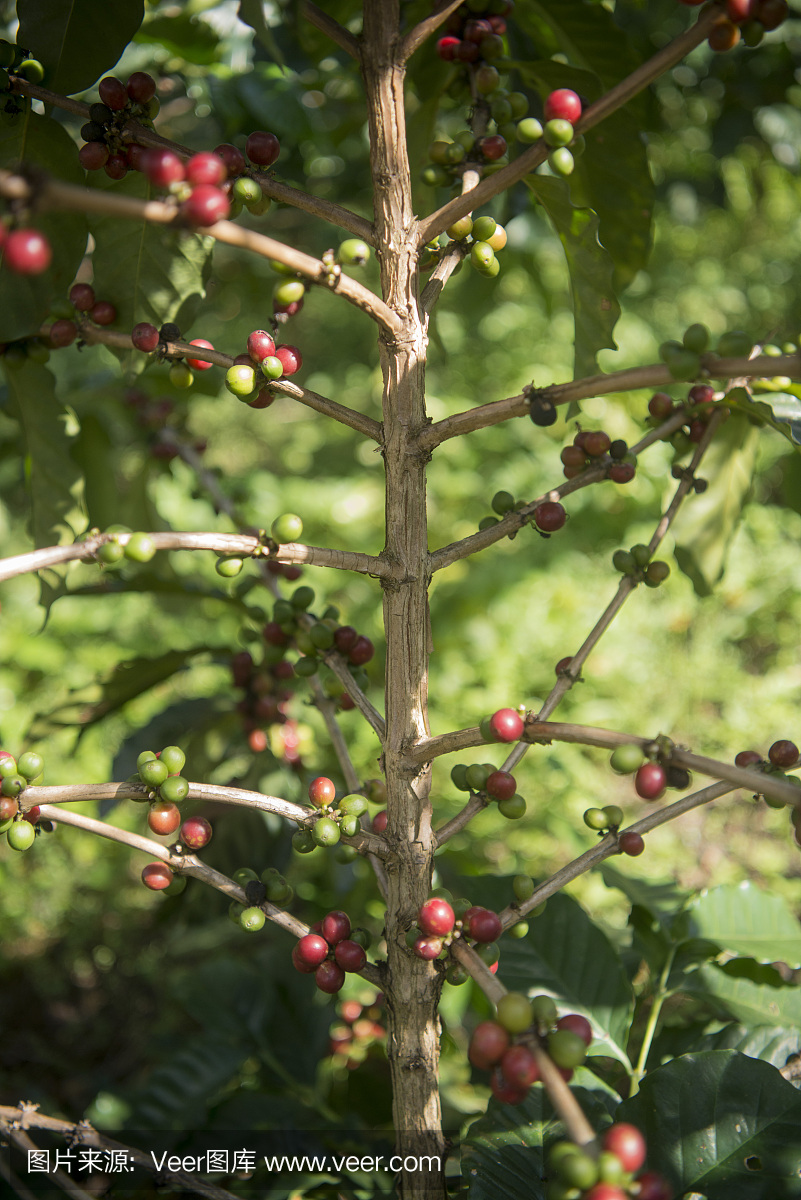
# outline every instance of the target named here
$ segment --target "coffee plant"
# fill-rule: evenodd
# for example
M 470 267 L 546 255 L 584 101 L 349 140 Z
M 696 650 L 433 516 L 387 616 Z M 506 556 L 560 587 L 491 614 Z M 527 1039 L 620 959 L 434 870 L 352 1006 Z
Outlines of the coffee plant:
M 0 853 L 7 938 L 3 1008 L 2 1163 L 9 1193 L 123 1194 L 108 1157 L 125 1149 L 143 1197 L 166 1187 L 214 1197 L 501 1197 L 555 1200 L 774 1200 L 801 1194 L 800 1001 L 797 567 L 801 401 L 797 317 L 799 17 L 784 0 L 391 0 L 255 3 L 17 0 L 0 40 L 0 338 L 2 342 L 3 622 L 9 681 L 0 691 Z M 293 1157 L 248 1156 L 266 1134 Z

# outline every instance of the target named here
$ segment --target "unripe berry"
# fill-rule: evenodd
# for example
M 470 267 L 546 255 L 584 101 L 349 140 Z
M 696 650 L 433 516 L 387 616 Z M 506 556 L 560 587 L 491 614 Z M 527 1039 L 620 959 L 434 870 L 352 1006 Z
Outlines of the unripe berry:
M 421 959 L 428 961 L 432 961 L 437 958 L 442 953 L 443 945 L 441 938 L 433 936 L 421 936 L 414 941 L 412 947 L 414 954 Z
M 496 1014 L 498 1023 L 511 1034 L 517 1034 L 525 1032 L 531 1025 L 533 1020 L 533 1012 L 531 1002 L 522 993 L 508 992 L 498 1002 Z
M 589 1021 L 583 1016 L 579 1014 L 566 1014 L 556 1022 L 556 1029 L 567 1029 L 581 1037 L 587 1047 L 590 1045 L 593 1039 L 592 1029 Z

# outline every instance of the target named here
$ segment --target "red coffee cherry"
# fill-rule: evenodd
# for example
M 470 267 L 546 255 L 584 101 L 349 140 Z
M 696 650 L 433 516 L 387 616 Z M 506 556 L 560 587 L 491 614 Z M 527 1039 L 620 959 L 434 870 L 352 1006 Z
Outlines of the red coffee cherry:
M 439 957 L 442 951 L 443 945 L 441 938 L 430 936 L 424 936 L 417 939 L 413 945 L 413 951 L 416 956 L 427 961 L 431 961 Z
M 8 234 L 3 247 L 3 261 L 6 267 L 15 273 L 27 275 L 39 275 L 48 268 L 52 259 L 52 252 L 48 239 L 36 229 L 15 229 Z
M 601 1141 L 603 1148 L 615 1154 L 626 1172 L 634 1172 L 640 1169 L 644 1164 L 647 1152 L 645 1140 L 639 1129 L 629 1123 L 616 1123 L 604 1132 Z
M 309 798 L 312 804 L 318 807 L 330 804 L 334 801 L 336 794 L 335 784 L 328 777 L 318 777 L 310 783 L 308 791 Z
M 478 138 L 475 143 L 475 147 L 484 158 L 490 162 L 495 161 L 503 156 L 507 150 L 507 144 L 505 139 L 500 135 L 496 134 Z
M 518 740 L 524 731 L 524 721 L 518 712 L 509 708 L 498 710 L 491 716 L 489 724 L 493 736 L 500 742 L 510 742 Z
M 491 943 L 499 938 L 503 930 L 502 922 L 498 914 L 490 910 L 476 906 L 468 911 L 464 918 L 468 936 L 479 943 Z
M 180 833 L 180 839 L 184 845 L 193 850 L 201 849 L 208 844 L 212 836 L 212 827 L 209 821 L 199 816 L 194 816 L 186 819 L 181 826 Z
M 648 407 L 650 415 L 658 419 L 663 420 L 670 415 L 674 410 L 674 403 L 671 397 L 665 393 L 660 392 L 654 394 L 649 402 Z
M 90 318 L 95 324 L 103 326 L 111 325 L 117 318 L 117 311 L 114 305 L 107 301 L 96 301 L 89 313 Z
M 315 933 L 310 933 L 300 938 L 294 948 L 295 955 L 304 968 L 314 970 L 327 959 L 329 952 L 329 945 L 323 937 Z
M 663 794 L 666 786 L 666 773 L 661 764 L 653 762 L 645 762 L 638 769 L 635 775 L 635 789 L 640 797 L 647 800 L 659 799 Z
M 455 923 L 455 915 L 451 905 L 442 897 L 432 897 L 423 904 L 419 912 L 418 925 L 424 934 L 440 937 L 446 936 L 453 930 Z
M 267 331 L 259 329 L 251 332 L 247 340 L 247 348 L 249 357 L 255 363 L 259 363 L 268 357 L 274 356 L 276 349 L 274 339 Z
M 493 1095 L 499 1102 L 512 1105 L 521 1104 L 528 1094 L 528 1088 L 518 1088 L 508 1083 L 498 1067 L 492 1073 L 490 1084 Z
M 517 1044 L 510 1047 L 506 1052 L 500 1062 L 500 1071 L 507 1083 L 513 1088 L 526 1089 L 539 1080 L 540 1075 L 536 1060 L 532 1052 L 525 1045 Z
M 544 112 L 546 120 L 559 119 L 567 120 L 574 125 L 579 119 L 582 111 L 581 98 L 572 90 L 565 88 L 555 90 L 549 95 L 545 103 Z
M 152 352 L 158 346 L 159 340 L 159 333 L 157 328 L 148 322 L 142 322 L 133 327 L 131 334 L 131 339 L 135 348 L 145 352 Z
M 756 13 L 756 17 L 764 27 L 765 31 L 769 32 L 777 28 L 787 18 L 789 11 L 787 0 L 760 0 Z
M 372 642 L 366 636 L 358 636 L 348 653 L 348 657 L 351 664 L 358 666 L 363 665 L 370 661 L 374 655 L 374 647 Z
M 637 1195 L 637 1200 L 672 1200 L 674 1193 L 673 1189 L 661 1175 L 652 1171 L 647 1171 L 638 1175 L 635 1182 L 638 1188 Z
M 220 155 L 209 152 L 199 152 L 191 157 L 187 162 L 185 168 L 187 181 L 194 186 L 202 184 L 218 186 L 225 182 L 228 174 L 228 168 L 226 163 Z
M 274 353 L 281 363 L 284 370 L 284 376 L 290 376 L 296 373 L 302 367 L 302 356 L 298 348 L 290 345 L 280 345 L 275 348 Z
M 695 385 L 689 390 L 688 399 L 692 404 L 706 404 L 714 402 L 715 390 L 711 385 L 705 384 L 700 385 Z
M 780 740 L 772 744 L 768 752 L 769 761 L 776 766 L 784 768 L 792 766 L 797 762 L 799 755 L 798 747 L 792 741 L 786 740 Z
M 334 640 L 336 648 L 342 653 L 346 653 L 350 651 L 359 637 L 358 632 L 352 627 L 347 625 L 341 626 L 335 631 Z
M 386 810 L 382 810 L 374 816 L 371 827 L 373 832 L 380 835 L 384 833 L 387 827 L 388 817 Z
M 628 1192 L 615 1185 L 607 1183 L 598 1183 L 583 1194 L 583 1200 L 628 1200 Z M 682 2 L 687 2 L 687 0 L 682 0 Z
M 70 301 L 76 310 L 82 312 L 87 312 L 92 308 L 95 303 L 95 294 L 93 289 L 89 284 L 83 283 L 75 283 L 70 290 L 69 297 Z
M 211 226 L 219 221 L 227 219 L 230 213 L 230 201 L 224 192 L 217 187 L 207 184 L 200 184 L 194 188 L 191 194 L 181 206 L 181 211 L 188 222 L 193 225 L 203 227 Z
M 619 484 L 625 484 L 631 481 L 635 477 L 636 471 L 634 464 L 623 462 L 614 462 L 609 468 L 607 472 L 608 478 Z
M 757 752 L 752 750 L 740 751 L 735 757 L 734 762 L 738 767 L 746 767 L 760 763 L 762 759 L 761 755 Z
M 192 369 L 198 371 L 204 371 L 210 369 L 214 365 L 210 362 L 202 359 L 188 358 L 186 360 L 188 366 Z M 202 348 L 214 350 L 214 348 L 211 342 L 204 339 L 193 339 L 189 344 Z
M 250 161 L 258 165 L 267 167 L 276 161 L 280 153 L 280 144 L 277 137 L 273 134 L 265 131 L 255 131 L 248 136 L 246 143 L 246 153 Z
M 645 846 L 644 840 L 641 835 L 634 831 L 626 831 L 619 836 L 619 845 L 621 852 L 627 855 L 636 857 L 643 853 Z
M 323 919 L 321 928 L 323 937 L 332 946 L 348 937 L 351 929 L 350 918 L 342 910 L 332 910 Z
M 105 143 L 97 141 L 89 141 L 78 150 L 78 157 L 81 164 L 86 170 L 98 170 L 105 166 L 109 159 L 109 151 Z
M 512 774 L 501 769 L 490 774 L 486 783 L 486 790 L 489 796 L 500 801 L 509 799 L 517 792 L 516 780 Z
M 741 35 L 739 27 L 728 19 L 722 18 L 712 29 L 708 37 L 708 44 L 713 51 L 724 52 L 731 49 L 739 42 Z
M 469 1047 L 468 1056 L 470 1063 L 480 1069 L 489 1069 L 501 1060 L 509 1047 L 510 1041 L 509 1032 L 495 1021 L 487 1020 L 477 1025 L 472 1035 Z
M 128 171 L 128 161 L 126 156 L 119 154 L 111 154 L 104 167 L 105 172 L 110 179 L 119 180 L 126 176 Z
M 537 528 L 543 532 L 551 533 L 563 527 L 567 518 L 566 511 L 560 503 L 551 501 L 544 501 L 534 509 L 533 518 Z
M 556 1022 L 556 1029 L 568 1029 L 577 1034 L 582 1038 L 587 1046 L 591 1044 L 593 1037 L 592 1029 L 588 1020 L 583 1016 L 579 1014 L 566 1014 Z
M 445 61 L 453 61 L 455 56 L 455 52 L 460 43 L 460 39 L 452 35 L 446 35 L 438 40 L 436 44 L 436 51 L 439 57 Z
M 126 88 L 120 80 L 110 75 L 101 80 L 98 86 L 98 90 L 100 101 L 112 110 L 118 111 L 125 108 L 129 98 Z
M 152 890 L 162 890 L 168 887 L 173 879 L 173 874 L 169 867 L 163 862 L 153 862 L 144 867 L 141 874 L 142 881 L 146 886 Z
M 334 954 L 336 963 L 346 972 L 358 972 L 363 969 L 367 961 L 366 952 L 362 946 L 351 940 L 346 939 L 337 943 Z
M 181 823 L 180 812 L 176 804 L 163 801 L 157 801 L 150 806 L 147 822 L 152 832 L 161 835 L 168 835 L 174 832 Z
M 155 96 L 156 88 L 156 82 L 151 75 L 145 72 L 137 71 L 130 76 L 127 83 L 127 95 L 137 104 L 144 105 Z
M 214 154 L 221 158 L 227 168 L 228 172 L 231 177 L 235 177 L 243 173 L 246 167 L 246 161 L 244 156 L 238 148 L 229 143 L 223 143 L 214 148 Z
M 49 340 L 52 347 L 57 348 L 66 347 L 74 342 L 77 336 L 78 330 L 74 321 L 67 319 L 60 319 L 53 322 L 49 331 Z
M 142 169 L 149 180 L 155 187 L 168 188 L 171 184 L 183 181 L 185 177 L 185 168 L 181 159 L 171 150 L 164 148 L 152 148 L 147 151 L 143 157 Z
M 322 991 L 329 994 L 335 994 L 341 989 L 345 981 L 345 972 L 338 963 L 331 961 L 326 961 L 319 966 L 315 972 L 315 981 L 318 988 Z
M 601 430 L 588 432 L 584 442 L 584 449 L 586 453 L 592 457 L 599 457 L 607 453 L 611 445 L 611 440 L 607 434 Z

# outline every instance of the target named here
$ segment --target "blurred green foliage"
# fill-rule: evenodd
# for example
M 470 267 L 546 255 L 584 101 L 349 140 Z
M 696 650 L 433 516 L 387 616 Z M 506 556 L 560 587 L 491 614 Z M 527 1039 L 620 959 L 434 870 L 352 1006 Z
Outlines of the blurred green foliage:
M 139 884 L 140 855 L 63 827 L 24 856 L 0 847 L 3 930 L 0 989 L 2 1101 L 36 1100 L 46 1111 L 114 1126 L 267 1125 L 279 1118 L 311 1125 L 389 1126 L 387 1071 L 379 1040 L 366 1038 L 358 1071 L 323 1057 L 335 1007 L 289 967 L 289 938 L 272 927 L 254 939 L 229 923 L 223 898 L 194 882 L 177 898 L 154 896 Z M 47 783 L 92 783 L 129 776 L 138 750 L 177 742 L 187 750 L 189 778 L 256 788 L 302 802 L 309 778 L 324 773 L 343 783 L 320 718 L 301 683 L 290 708 L 303 733 L 301 767 L 284 762 L 276 744 L 254 755 L 243 731 L 229 669 L 232 653 L 255 646 L 271 605 L 249 567 L 237 581 L 220 581 L 210 554 L 177 554 L 109 573 L 85 564 L 43 581 L 24 576 L 2 585 L 0 740 L 12 753 L 34 745 L 45 753 Z M 647 220 L 625 240 L 628 196 L 600 213 L 624 288 L 614 350 L 599 352 L 604 371 L 655 361 L 659 344 L 700 320 L 716 335 L 736 326 L 775 344 L 797 340 L 801 281 L 800 85 L 796 77 L 801 21 L 794 18 L 757 51 L 714 56 L 705 45 L 660 80 L 618 137 L 620 162 L 647 157 L 654 184 L 653 248 L 646 262 Z M 373 444 L 283 397 L 265 412 L 239 405 L 222 388 L 219 370 L 198 374 L 189 393 L 171 387 L 165 366 L 72 347 L 49 361 L 71 445 L 67 486 L 74 508 L 54 514 L 75 532 L 122 521 L 133 528 L 231 531 L 232 523 L 186 464 L 153 456 L 155 434 L 138 422 L 129 389 L 172 403 L 172 425 L 209 444 L 202 461 L 248 525 L 265 528 L 282 511 L 301 512 L 308 543 L 379 553 L 383 544 L 383 463 Z M 699 752 L 730 760 L 738 750 L 797 735 L 801 609 L 801 469 L 785 440 L 766 430 L 757 439 L 748 506 L 720 555 L 726 569 L 712 596 L 701 599 L 678 569 L 660 591 L 637 590 L 559 709 L 561 719 L 645 734 L 663 732 Z M 657 443 L 625 489 L 608 482 L 570 496 L 567 528 L 547 541 L 531 530 L 436 575 L 432 589 L 431 732 L 473 725 L 499 705 L 538 707 L 554 683 L 554 663 L 575 651 L 618 586 L 611 553 L 649 538 L 672 489 L 670 447 Z M 269 6 L 259 41 L 226 4 L 152 5 L 115 73 L 147 68 L 160 74 L 160 133 L 200 149 L 268 127 L 282 140 L 277 176 L 367 215 L 370 211 L 367 137 L 356 69 L 321 33 L 298 24 L 296 5 Z M 574 350 L 570 284 L 560 241 L 522 185 L 489 207 L 510 233 L 498 280 L 486 280 L 467 267 L 448 286 L 432 320 L 427 394 L 432 419 L 571 376 Z M 611 774 L 604 753 L 580 747 L 534 747 L 515 772 L 529 812 L 512 828 L 489 808 L 438 859 L 442 880 L 549 873 L 591 845 L 580 815 L 587 806 L 619 803 L 632 820 L 641 806 L 628 780 Z M 667 877 L 687 891 L 750 877 L 799 906 L 801 868 L 785 817 L 740 793 L 648 836 L 645 856 L 620 868 L 632 877 Z M 528 501 L 561 481 L 560 449 L 575 429 L 562 418 L 547 430 L 520 419 L 443 444 L 430 463 L 428 502 L 432 549 L 473 533 L 500 488 Z M 277 818 L 205 809 L 216 828 L 206 859 L 220 870 L 274 865 L 289 874 L 304 919 L 341 906 L 380 939 L 383 912 L 366 863 L 342 864 L 325 851 L 300 859 Z M 369 318 L 314 288 L 285 333 L 304 353 L 303 385 L 379 419 L 382 382 Z M 237 354 L 252 329 L 269 325 L 274 275 L 264 263 L 217 246 L 205 300 L 185 333 Z M 0 530 L 6 555 L 31 548 L 25 443 L 10 375 L 0 395 Z M 434 131 L 453 132 L 462 120 L 431 48 L 422 49 L 410 68 L 411 156 L 416 179 Z M 377 644 L 369 696 L 382 707 L 381 587 L 373 580 L 309 567 L 302 580 Z M 460 1024 L 469 989 L 446 989 L 443 1094 L 449 1123 L 483 1109 L 487 1089 L 469 1076 Z M 674 0 L 619 0 L 599 7 L 626 31 L 636 60 L 665 43 L 688 19 Z M 629 393 L 585 402 L 579 423 L 634 442 L 643 432 L 648 394 Z M 316 255 L 341 236 L 288 206 L 244 222 Z M 620 947 L 629 945 L 628 905 L 595 874 L 571 887 Z M 176 667 L 118 704 L 107 703 L 122 663 L 172 654 Z M 340 718 L 358 771 L 365 779 L 377 775 L 378 743 L 355 712 Z M 434 807 L 438 825 L 462 806 L 445 758 L 434 766 Z M 543 36 L 543 72 L 598 68 Z M 420 214 L 444 202 L 448 194 L 415 184 Z M 107 814 L 130 829 L 143 827 L 141 811 L 134 804 Z M 375 991 L 352 979 L 345 994 L 370 1005 Z M 355 23 L 359 6 L 342 1 L 325 9 Z M 593 198 L 589 179 L 576 178 L 574 203 Z M 497 749 L 465 754 L 465 761 L 502 760 Z M 525 27 L 519 52 L 536 43 L 537 29 Z M 512 76 L 538 107 L 535 83 Z M 77 139 L 74 118 L 55 111 L 54 116 Z M 376 289 L 379 271 L 371 262 L 363 278 Z

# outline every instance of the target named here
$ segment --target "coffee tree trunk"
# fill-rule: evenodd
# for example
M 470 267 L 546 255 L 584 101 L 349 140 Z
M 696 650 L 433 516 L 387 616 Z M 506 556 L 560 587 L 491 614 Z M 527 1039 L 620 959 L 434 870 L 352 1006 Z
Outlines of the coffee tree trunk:
M 368 101 L 375 208 L 376 245 L 384 299 L 401 320 L 398 336 L 381 334 L 380 351 L 383 380 L 384 453 L 386 478 L 386 558 L 399 568 L 400 581 L 385 585 L 386 684 L 384 761 L 388 793 L 388 838 L 394 855 L 387 864 L 388 882 L 386 929 L 388 952 L 388 1051 L 393 1087 L 393 1112 L 399 1155 L 443 1154 L 438 1084 L 439 1028 L 436 1007 L 440 988 L 434 966 L 410 954 L 404 938 L 429 892 L 434 844 L 431 819 L 430 770 L 408 764 L 409 747 L 428 733 L 427 702 L 429 635 L 425 458 L 416 448 L 416 438 L 426 421 L 425 398 L 426 327 L 419 305 L 417 223 L 412 207 L 409 165 L 406 150 L 403 64 L 398 61 L 399 0 L 382 0 L 364 6 L 363 69 Z M 403 1172 L 400 1191 L 404 1197 L 442 1195 L 441 1181 Z

